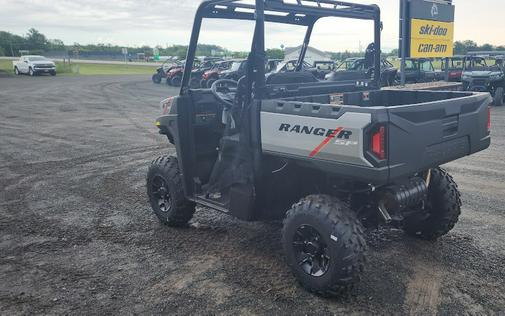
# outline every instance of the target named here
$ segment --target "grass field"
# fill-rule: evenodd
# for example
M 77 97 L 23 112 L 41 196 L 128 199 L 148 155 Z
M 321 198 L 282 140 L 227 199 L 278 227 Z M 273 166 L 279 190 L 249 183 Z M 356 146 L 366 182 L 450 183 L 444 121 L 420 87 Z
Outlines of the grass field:
M 69 66 L 60 62 L 56 62 L 57 70 L 57 74 L 70 75 L 114 75 L 151 74 L 155 73 L 156 66 L 134 66 L 110 64 L 99 64 L 77 63 L 73 63 Z M 0 72 L 5 72 L 8 74 L 13 74 L 12 64 L 12 60 L 0 60 Z

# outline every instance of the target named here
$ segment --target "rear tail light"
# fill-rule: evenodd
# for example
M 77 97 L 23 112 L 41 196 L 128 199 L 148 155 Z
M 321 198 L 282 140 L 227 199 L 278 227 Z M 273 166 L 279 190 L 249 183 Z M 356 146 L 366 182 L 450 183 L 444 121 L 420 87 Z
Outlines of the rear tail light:
M 371 140 L 371 150 L 374 155 L 379 159 L 382 160 L 386 159 L 386 143 L 385 145 L 386 139 L 386 134 L 385 136 L 386 131 L 384 126 L 380 126 L 372 135 Z
M 160 102 L 160 106 L 162 111 L 163 116 L 164 115 L 168 114 L 173 103 L 174 99 L 174 97 L 170 97 Z
M 488 106 L 488 114 L 487 129 L 489 133 L 491 130 L 491 108 L 492 107 Z

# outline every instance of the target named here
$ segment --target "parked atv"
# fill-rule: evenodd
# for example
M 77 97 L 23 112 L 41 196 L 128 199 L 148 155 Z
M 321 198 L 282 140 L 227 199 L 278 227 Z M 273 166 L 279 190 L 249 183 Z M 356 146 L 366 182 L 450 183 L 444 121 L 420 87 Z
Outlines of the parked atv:
M 156 69 L 156 73 L 152 75 L 152 81 L 157 84 L 161 83 L 162 79 L 166 79 L 167 77 L 167 73 L 171 70 L 178 67 L 181 67 L 181 64 L 176 62 L 170 61 L 165 61 L 160 67 Z
M 200 87 L 203 88 L 210 88 L 212 85 L 214 81 L 218 80 L 221 72 L 230 68 L 233 62 L 233 60 L 224 60 L 226 61 L 222 61 L 216 62 L 212 68 L 204 72 L 203 73 L 201 77 L 200 83 Z
M 178 87 L 181 85 L 183 74 L 184 69 L 184 65 L 180 66 L 177 66 L 172 68 L 167 72 L 166 79 L 166 84 L 172 86 Z
M 202 75 L 207 71 L 211 69 L 212 69 L 216 62 L 217 62 L 221 61 L 217 59 L 209 59 L 211 60 L 206 60 L 201 63 L 199 67 L 192 70 L 191 74 L 190 87 L 193 88 L 200 88 L 204 86 L 201 86 Z
M 220 72 L 219 77 L 221 79 L 228 79 L 238 81 L 243 75 L 244 77 L 245 73 L 247 66 L 247 60 L 243 59 L 236 59 L 238 60 L 233 60 L 229 68 Z
M 159 130 L 176 149 L 177 156 L 164 155 L 152 161 L 147 173 L 147 194 L 154 213 L 162 223 L 171 226 L 184 226 L 193 218 L 197 205 L 202 212 L 210 208 L 246 221 L 283 219 L 281 242 L 287 263 L 297 280 L 308 290 L 321 295 L 338 295 L 349 291 L 359 280 L 365 267 L 366 250 L 365 228 L 386 224 L 402 227 L 407 235 L 433 240 L 448 233 L 455 226 L 461 211 L 461 197 L 454 179 L 439 166 L 485 149 L 490 145 L 488 93 L 391 90 L 381 90 L 380 34 L 382 25 L 378 6 L 326 0 L 283 1 L 257 0 L 253 3 L 233 0 L 206 0 L 198 6 L 179 95 L 162 101 L 162 115 L 155 121 Z M 359 81 L 319 81 L 311 72 L 299 71 L 273 73 L 265 79 L 265 21 L 298 26 L 307 28 L 299 59 L 303 62 L 314 24 L 327 17 L 369 20 L 374 26 L 374 48 L 366 59 L 373 64 L 374 76 Z M 247 61 L 235 62 L 228 74 L 243 68 L 241 75 L 215 81 L 209 89 L 191 89 L 189 85 L 202 19 L 254 20 L 253 46 Z M 203 231 L 199 242 L 204 246 L 219 241 L 206 239 Z M 335 103 L 335 95 L 342 95 L 342 103 Z
M 449 58 L 448 67 L 448 81 L 451 82 L 461 82 L 463 70 L 464 68 L 464 61 L 465 57 L 463 56 L 454 56 Z M 444 74 L 446 66 L 445 65 L 445 59 L 443 59 L 441 64 L 441 68 L 440 70 L 442 74 Z
M 406 58 L 406 64 L 405 71 L 406 83 L 418 83 L 438 81 L 443 79 L 443 75 L 441 71 L 436 71 L 431 60 L 424 58 L 418 59 L 410 58 Z M 396 83 L 400 83 L 401 74 L 399 71 L 396 78 Z
M 465 58 L 465 67 L 462 75 L 463 89 L 467 91 L 483 91 L 491 93 L 494 105 L 499 106 L 503 105 L 504 101 L 505 79 L 505 69 L 504 62 L 505 56 L 499 55 L 478 56 L 472 55 Z

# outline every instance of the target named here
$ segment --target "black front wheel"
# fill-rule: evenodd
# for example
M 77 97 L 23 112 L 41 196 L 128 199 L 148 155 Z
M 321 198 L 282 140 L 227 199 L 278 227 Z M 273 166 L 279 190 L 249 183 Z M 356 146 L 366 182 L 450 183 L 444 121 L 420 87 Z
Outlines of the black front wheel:
M 502 87 L 498 87 L 495 92 L 494 98 L 493 102 L 495 106 L 502 106 L 504 103 L 504 88 Z
M 296 278 L 307 290 L 324 296 L 345 294 L 359 281 L 360 275 L 364 269 L 366 246 L 363 227 L 352 210 L 344 203 L 337 198 L 326 195 L 310 195 L 296 204 L 287 212 L 282 233 L 282 242 L 287 262 Z
M 56 76 L 56 71 L 51 71 L 50 74 L 52 76 Z
M 195 211 L 195 204 L 185 198 L 182 180 L 182 175 L 179 169 L 178 163 L 176 157 L 161 156 L 153 161 L 148 169 L 147 178 L 147 193 L 151 207 L 161 223 L 171 226 L 184 226 L 192 217 Z

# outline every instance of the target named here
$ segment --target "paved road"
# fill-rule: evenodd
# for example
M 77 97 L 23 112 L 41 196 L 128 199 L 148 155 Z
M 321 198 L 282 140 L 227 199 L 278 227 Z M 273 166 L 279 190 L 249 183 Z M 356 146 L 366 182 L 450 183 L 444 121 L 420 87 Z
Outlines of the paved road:
M 26 77 L 0 78 L 0 314 L 74 314 L 141 313 L 200 314 L 204 312 L 224 314 L 350 314 L 491 314 L 505 311 L 505 159 L 505 107 L 493 109 L 493 145 L 488 151 L 451 163 L 447 167 L 460 185 L 464 203 L 463 214 L 455 230 L 434 244 L 407 238 L 401 231 L 384 229 L 370 233 L 368 240 L 370 247 L 368 268 L 359 287 L 347 298 L 323 299 L 307 293 L 297 285 L 283 261 L 279 237 L 279 223 L 245 223 L 209 210 L 199 210 L 188 229 L 163 228 L 151 213 L 145 194 L 145 172 L 150 159 L 171 150 L 152 124 L 158 113 L 158 103 L 163 97 L 176 93 L 175 89 L 152 84 L 147 77 Z

